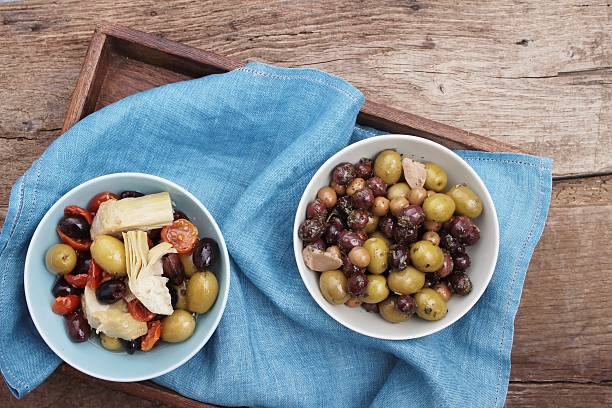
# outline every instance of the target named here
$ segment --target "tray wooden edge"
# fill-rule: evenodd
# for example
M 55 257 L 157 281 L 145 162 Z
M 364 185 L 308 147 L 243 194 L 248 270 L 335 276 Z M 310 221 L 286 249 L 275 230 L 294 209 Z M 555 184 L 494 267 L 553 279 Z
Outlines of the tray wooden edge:
M 195 77 L 209 74 L 226 72 L 243 66 L 244 62 L 192 47 L 151 34 L 118 25 L 102 24 L 96 28 L 85 58 L 81 71 L 67 110 L 62 132 L 64 132 L 95 109 L 95 102 L 105 77 L 109 51 L 115 49 L 151 64 L 182 71 Z M 451 148 L 461 148 L 484 151 L 526 153 L 526 151 L 515 146 L 438 122 L 379 103 L 367 100 L 362 107 L 357 119 L 357 123 L 393 133 L 406 133 L 429 139 Z

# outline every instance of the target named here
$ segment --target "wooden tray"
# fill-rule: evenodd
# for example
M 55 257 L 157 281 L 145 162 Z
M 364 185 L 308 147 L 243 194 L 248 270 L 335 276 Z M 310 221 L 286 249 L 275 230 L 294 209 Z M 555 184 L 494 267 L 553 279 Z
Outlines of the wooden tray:
M 229 71 L 242 66 L 242 62 L 161 38 L 149 34 L 116 25 L 100 27 L 95 31 L 87 52 L 79 77 L 65 116 L 62 132 L 68 129 L 85 116 L 131 94 L 165 84 Z M 357 119 L 357 123 L 389 132 L 411 134 L 433 140 L 451 148 L 464 148 L 476 150 L 522 152 L 519 148 L 504 143 L 377 103 L 367 100 L 363 106 Z M 181 407 L 209 407 L 213 406 L 189 399 L 149 382 L 133 383 L 117 383 L 94 379 L 64 364 L 58 369 L 76 378 L 158 402 Z

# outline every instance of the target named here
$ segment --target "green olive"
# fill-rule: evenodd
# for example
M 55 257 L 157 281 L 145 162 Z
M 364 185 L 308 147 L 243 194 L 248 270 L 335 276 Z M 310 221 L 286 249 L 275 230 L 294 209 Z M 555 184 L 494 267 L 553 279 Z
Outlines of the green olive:
M 447 305 L 441 295 L 433 289 L 429 288 L 425 288 L 416 294 L 415 298 L 417 309 L 416 311 L 418 316 L 426 320 L 434 321 L 442 319 L 447 313 Z
M 45 258 L 46 266 L 50 271 L 59 275 L 64 275 L 70 273 L 75 268 L 77 260 L 77 254 L 73 248 L 65 244 L 55 244 L 47 250 Z
M 480 197 L 468 187 L 464 184 L 459 184 L 452 187 L 446 194 L 452 198 L 456 206 L 455 210 L 458 214 L 467 216 L 471 218 L 476 218 L 481 214 L 483 207 Z
M 386 320 L 392 323 L 397 323 L 405 321 L 409 319 L 411 316 L 400 312 L 396 307 L 396 296 L 390 296 L 385 300 L 381 302 L 378 306 L 380 315 Z
M 320 289 L 324 297 L 329 303 L 336 304 L 343 304 L 349 300 L 350 296 L 348 292 L 348 282 L 346 276 L 339 270 L 324 271 L 320 276 L 319 283 Z
M 389 295 L 390 291 L 387 285 L 387 281 L 385 277 L 381 275 L 367 275 L 368 280 L 368 284 L 366 288 L 365 295 L 363 302 L 372 304 L 374 303 L 378 303 L 386 299 Z
M 388 265 L 388 261 L 389 247 L 386 241 L 380 238 L 373 237 L 366 240 L 363 246 L 368 252 L 370 256 L 370 262 L 367 267 L 370 272 L 374 274 L 380 274 L 386 271 Z
M 215 276 L 212 272 L 207 271 L 205 272 L 195 272 L 189 280 L 187 284 L 187 302 L 188 310 L 199 314 L 206 313 L 215 303 L 219 290 L 218 282 Z
M 389 288 L 396 293 L 406 295 L 418 292 L 425 284 L 425 274 L 411 266 L 409 266 L 402 270 L 390 272 L 387 279 Z
M 162 321 L 161 339 L 166 342 L 175 343 L 182 342 L 192 336 L 196 326 L 196 321 L 192 314 L 184 310 L 177 309 L 169 316 L 165 317 Z
M 393 150 L 385 150 L 378 154 L 375 160 L 374 167 L 374 172 L 376 176 L 380 177 L 383 181 L 389 185 L 395 184 L 401 177 L 403 171 L 400 154 Z
M 184 282 L 180 285 L 175 287 L 177 295 L 177 300 L 176 304 L 175 309 L 181 309 L 186 310 L 188 309 L 187 302 L 187 286 L 185 282 Z
M 90 249 L 93 260 L 105 271 L 116 276 L 124 276 L 127 274 L 124 244 L 118 239 L 112 236 L 106 235 L 97 235 L 93 242 Z
M 452 198 L 445 194 L 439 193 L 435 193 L 424 200 L 423 209 L 427 220 L 439 222 L 444 222 L 449 220 L 452 216 L 455 210 L 455 203 Z
M 123 349 L 123 346 L 120 340 L 117 338 L 109 336 L 104 333 L 100 332 L 100 341 L 102 346 L 106 349 L 112 351 L 118 351 Z
M 378 216 L 369 214 L 368 222 L 365 226 L 364 231 L 369 234 L 375 232 L 378 226 L 379 218 Z
M 197 272 L 197 269 L 193 262 L 192 258 L 192 254 L 180 254 L 179 257 L 183 266 L 183 268 L 184 272 L 187 277 L 191 277 L 193 274 Z
M 419 270 L 423 272 L 434 272 L 438 270 L 442 267 L 444 259 L 444 253 L 440 248 L 429 241 L 423 240 L 415 243 L 410 249 L 410 258 L 413 265 Z
M 389 240 L 381 231 L 377 230 L 369 235 L 370 238 L 379 238 L 386 242 L 388 246 L 390 245 L 390 241 Z
M 432 190 L 438 192 L 442 191 L 445 187 L 447 183 L 448 179 L 447 175 L 443 168 L 438 165 L 434 163 L 425 163 L 426 179 L 424 187 L 428 190 Z
M 402 197 L 407 199 L 409 195 L 411 190 L 407 183 L 403 182 L 398 183 L 394 184 L 387 189 L 386 197 L 390 200 Z

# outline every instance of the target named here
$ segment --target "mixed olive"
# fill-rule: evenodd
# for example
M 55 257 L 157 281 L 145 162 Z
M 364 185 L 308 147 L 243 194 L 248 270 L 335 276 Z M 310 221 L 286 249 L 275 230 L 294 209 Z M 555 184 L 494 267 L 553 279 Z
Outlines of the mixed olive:
M 369 312 L 379 313 L 382 318 L 393 323 L 406 321 L 415 314 L 422 319 L 433 321 L 442 319 L 447 313 L 449 299 L 454 295 L 465 296 L 472 291 L 472 283 L 467 273 L 471 261 L 465 247 L 476 244 L 480 238 L 480 230 L 473 220 L 481 214 L 483 207 L 480 197 L 464 183 L 448 187 L 448 175 L 440 165 L 435 163 L 421 163 L 402 156 L 396 150 L 388 149 L 379 153 L 374 159 L 363 158 L 357 163 L 340 163 L 332 171 L 330 184 L 320 189 L 315 199 L 307 205 L 306 218 L 299 227 L 298 234 L 304 245 L 304 261 L 310 269 L 320 272 L 319 286 L 324 298 L 332 304 L 344 304 L 350 307 L 362 307 Z
M 56 230 L 62 242 L 51 246 L 45 254 L 45 263 L 48 270 L 58 276 L 51 291 L 55 299 L 52 308 L 53 312 L 64 316 L 69 337 L 76 342 L 88 341 L 94 331 L 98 333 L 100 344 L 106 349 L 112 351 L 126 351 L 129 355 L 138 350 L 145 351 L 151 350 L 160 341 L 175 343 L 185 341 L 194 334 L 198 315 L 206 313 L 214 306 L 219 292 L 219 284 L 212 270 L 220 257 L 218 244 L 209 237 L 200 238 L 197 228 L 183 212 L 173 209 L 169 199 L 167 221 L 153 229 L 143 226 L 145 245 L 151 249 L 163 242 L 170 244 L 172 249 L 159 259 L 163 276 L 161 286 L 167 288 L 173 313 L 166 315 L 151 312 L 131 291 L 126 246 L 120 233 L 94 233 L 94 226 L 102 223 L 96 218 L 107 201 L 144 199 L 148 196 L 136 191 L 125 191 L 117 195 L 111 192 L 102 192 L 93 197 L 86 209 L 73 205 L 65 208 Z M 130 329 L 129 335 L 110 335 L 117 333 L 117 327 Z

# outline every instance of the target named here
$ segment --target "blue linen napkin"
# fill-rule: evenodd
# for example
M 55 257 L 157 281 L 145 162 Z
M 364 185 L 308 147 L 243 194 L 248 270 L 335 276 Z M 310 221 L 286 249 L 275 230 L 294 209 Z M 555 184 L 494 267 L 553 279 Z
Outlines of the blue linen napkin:
M 478 172 L 491 192 L 500 219 L 501 245 L 497 267 L 488 289 L 472 311 L 447 329 L 424 338 L 407 341 L 383 341 L 354 333 L 332 320 L 311 298 L 298 274 L 292 247 L 292 227 L 295 208 L 310 177 L 327 158 L 348 144 L 381 132 L 355 125 L 355 118 L 364 99 L 361 93 L 345 81 L 319 71 L 307 69 L 288 69 L 253 63 L 232 72 L 166 86 L 136 94 L 87 117 L 53 143 L 12 188 L 8 213 L 0 237 L 0 322 L 0 370 L 13 394 L 20 398 L 40 384 L 61 362 L 40 338 L 28 315 L 21 277 L 29 239 L 46 210 L 69 189 L 93 177 L 113 172 L 134 171 L 160 175 L 186 187 L 206 205 L 221 226 L 232 257 L 230 299 L 219 327 L 202 351 L 177 370 L 154 380 L 193 399 L 224 405 L 335 407 L 382 406 L 465 407 L 504 406 L 508 383 L 514 320 L 528 263 L 545 224 L 551 191 L 551 160 L 534 156 L 461 151 L 460 155 Z

